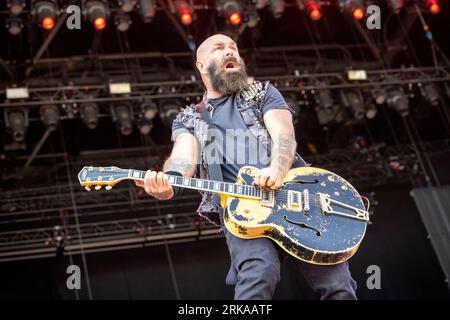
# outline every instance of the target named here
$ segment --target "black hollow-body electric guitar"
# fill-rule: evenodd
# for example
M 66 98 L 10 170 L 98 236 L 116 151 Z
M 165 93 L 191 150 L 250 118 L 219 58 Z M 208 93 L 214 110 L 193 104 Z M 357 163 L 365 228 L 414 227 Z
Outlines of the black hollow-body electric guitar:
M 313 167 L 292 168 L 284 178 L 281 188 L 274 190 L 253 186 L 253 181 L 259 169 L 248 166 L 240 168 L 236 183 L 231 183 L 167 175 L 170 185 L 191 189 L 214 192 L 220 196 L 222 207 L 226 209 L 224 213 L 224 224 L 231 233 L 242 238 L 251 238 L 268 237 L 293 256 L 305 262 L 323 265 L 330 265 L 340 263 L 350 258 L 357 250 L 364 236 L 369 219 L 369 215 L 361 197 L 352 185 L 341 177 L 329 171 Z M 112 167 L 84 167 L 80 172 L 78 177 L 81 185 L 89 190 L 93 187 L 98 190 L 104 185 L 108 189 L 124 179 L 144 180 L 145 171 Z

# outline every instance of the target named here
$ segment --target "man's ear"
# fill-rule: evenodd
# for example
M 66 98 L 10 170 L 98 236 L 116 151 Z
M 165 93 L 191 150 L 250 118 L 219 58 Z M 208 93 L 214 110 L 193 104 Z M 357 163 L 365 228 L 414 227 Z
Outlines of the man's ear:
M 198 60 L 196 62 L 196 66 L 200 73 L 201 74 L 207 73 L 206 72 L 206 70 L 203 70 L 204 66 L 202 62 Z

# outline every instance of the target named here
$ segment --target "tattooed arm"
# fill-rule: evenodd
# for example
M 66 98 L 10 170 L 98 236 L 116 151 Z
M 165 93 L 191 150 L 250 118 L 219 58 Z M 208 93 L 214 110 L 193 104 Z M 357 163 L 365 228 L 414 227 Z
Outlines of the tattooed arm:
M 270 166 L 261 170 L 255 178 L 255 184 L 261 187 L 269 187 L 273 189 L 280 188 L 282 180 L 289 170 L 294 159 L 297 145 L 295 140 L 295 136 L 291 112 L 284 109 L 273 109 L 266 112 L 264 116 L 264 122 L 272 140 L 271 161 Z
M 146 173 L 144 182 L 135 181 L 137 185 L 143 187 L 148 194 L 160 200 L 167 200 L 174 197 L 174 190 L 168 181 L 167 175 L 164 172 L 176 172 L 185 177 L 191 177 L 194 175 L 199 156 L 199 147 L 196 139 L 191 133 L 181 133 L 177 138 L 174 144 L 171 155 L 164 164 L 162 172 L 148 170 Z

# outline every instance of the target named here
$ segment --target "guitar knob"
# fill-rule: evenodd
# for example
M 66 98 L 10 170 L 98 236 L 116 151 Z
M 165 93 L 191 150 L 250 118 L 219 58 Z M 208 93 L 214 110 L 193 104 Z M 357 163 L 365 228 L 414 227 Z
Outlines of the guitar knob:
M 112 189 L 112 186 L 108 185 L 104 188 L 109 191 L 110 190 Z
M 96 185 L 95 188 L 95 190 L 100 190 L 101 189 L 101 185 Z
M 89 186 L 85 186 L 85 190 L 89 192 L 90 190 L 91 192 L 91 188 Z

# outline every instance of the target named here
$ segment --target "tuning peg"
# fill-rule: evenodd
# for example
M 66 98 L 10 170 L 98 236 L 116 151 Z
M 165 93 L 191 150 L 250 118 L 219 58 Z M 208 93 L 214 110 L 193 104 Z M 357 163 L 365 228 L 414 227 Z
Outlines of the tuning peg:
M 110 190 L 112 189 L 112 186 L 110 185 L 108 185 L 104 188 L 109 191 Z
M 89 186 L 85 186 L 85 190 L 87 191 L 91 191 L 91 188 Z
M 100 190 L 101 189 L 101 185 L 96 185 L 95 188 L 95 190 Z

